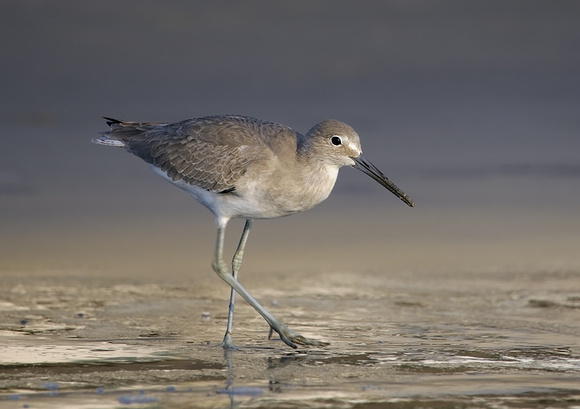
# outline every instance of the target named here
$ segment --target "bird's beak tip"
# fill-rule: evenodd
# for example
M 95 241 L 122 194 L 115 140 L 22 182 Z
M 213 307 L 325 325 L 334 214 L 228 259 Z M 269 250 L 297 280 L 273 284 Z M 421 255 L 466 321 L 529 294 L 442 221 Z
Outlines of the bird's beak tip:
M 414 202 L 400 189 L 391 181 L 379 170 L 361 154 L 357 157 L 352 157 L 353 162 L 354 162 L 352 166 L 366 174 L 378 182 L 394 194 L 406 204 L 410 207 L 415 207 Z

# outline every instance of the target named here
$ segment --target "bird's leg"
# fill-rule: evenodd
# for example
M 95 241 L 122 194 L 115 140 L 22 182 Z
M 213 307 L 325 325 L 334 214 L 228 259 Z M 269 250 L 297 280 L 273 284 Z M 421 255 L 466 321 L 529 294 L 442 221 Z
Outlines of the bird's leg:
M 238 274 L 241 267 L 245 247 L 249 233 L 253 223 L 253 219 L 247 219 L 236 251 L 232 260 L 232 277 L 237 280 Z M 236 293 L 232 286 L 231 291 L 228 315 L 227 328 L 223 341 L 221 345 L 227 349 L 236 349 L 236 348 L 232 340 L 232 333 L 234 309 Z
M 293 348 L 297 348 L 296 344 L 320 346 L 328 344 L 323 342 L 303 337 L 291 330 L 284 324 L 272 315 L 252 297 L 250 293 L 241 285 L 233 275 L 228 272 L 228 269 L 223 259 L 223 251 L 226 225 L 228 220 L 218 220 L 218 230 L 214 258 L 212 263 L 212 267 L 217 274 L 248 302 L 268 323 L 272 329 L 279 334 L 282 341 Z M 249 228 L 245 228 L 240 242 L 247 240 L 247 236 L 249 232 Z

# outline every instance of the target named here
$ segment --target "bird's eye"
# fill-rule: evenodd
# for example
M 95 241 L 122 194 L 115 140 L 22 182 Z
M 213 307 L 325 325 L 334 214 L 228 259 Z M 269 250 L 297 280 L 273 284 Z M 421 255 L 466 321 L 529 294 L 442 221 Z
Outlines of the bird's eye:
M 342 140 L 340 136 L 335 135 L 330 138 L 330 142 L 335 146 L 340 146 L 342 144 Z

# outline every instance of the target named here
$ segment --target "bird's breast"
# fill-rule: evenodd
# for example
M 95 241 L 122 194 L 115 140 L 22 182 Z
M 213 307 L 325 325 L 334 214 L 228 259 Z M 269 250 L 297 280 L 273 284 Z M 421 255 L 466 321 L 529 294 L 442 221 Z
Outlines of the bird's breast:
M 229 193 L 210 192 L 198 186 L 189 184 L 182 180 L 174 181 L 163 171 L 152 165 L 153 170 L 171 183 L 191 194 L 195 199 L 213 212 L 216 217 L 233 218 L 269 219 L 283 217 L 310 209 L 326 199 L 334 187 L 338 173 L 338 168 L 326 165 L 321 166 L 302 172 L 291 171 L 283 167 L 261 169 L 254 167 L 235 183 L 235 188 Z
M 339 169 L 331 166 L 322 166 L 307 172 L 282 172 L 265 173 L 260 177 L 255 177 L 248 178 L 246 184 L 238 190 L 241 197 L 252 198 L 255 202 L 259 202 L 262 208 L 268 208 L 268 214 L 277 214 L 272 217 L 281 217 L 310 209 L 323 201 L 329 196 L 335 184 Z

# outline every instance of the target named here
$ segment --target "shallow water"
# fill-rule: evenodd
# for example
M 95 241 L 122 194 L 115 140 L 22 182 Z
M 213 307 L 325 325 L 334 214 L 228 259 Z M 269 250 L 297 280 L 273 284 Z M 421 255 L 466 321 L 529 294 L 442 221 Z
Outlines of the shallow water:
M 373 274 L 334 273 L 329 287 L 318 293 L 310 284 L 324 282 L 325 274 L 293 274 L 293 285 L 282 285 L 274 298 L 268 295 L 285 277 L 281 274 L 271 276 L 270 284 L 259 274 L 247 275 L 247 286 L 268 309 L 301 334 L 330 342 L 330 347 L 290 349 L 277 339 L 268 340 L 266 324 L 249 306 L 239 302 L 234 329 L 234 340 L 241 350 L 225 353 L 218 345 L 225 327 L 227 289 L 215 278 L 184 286 L 168 280 L 85 277 L 35 273 L 34 278 L 21 273 L 9 277 L 2 283 L 0 373 L 0 407 L 116 407 L 134 404 L 143 407 L 332 407 L 348 408 L 405 407 L 580 407 L 580 355 L 578 317 L 580 306 L 577 271 Z

